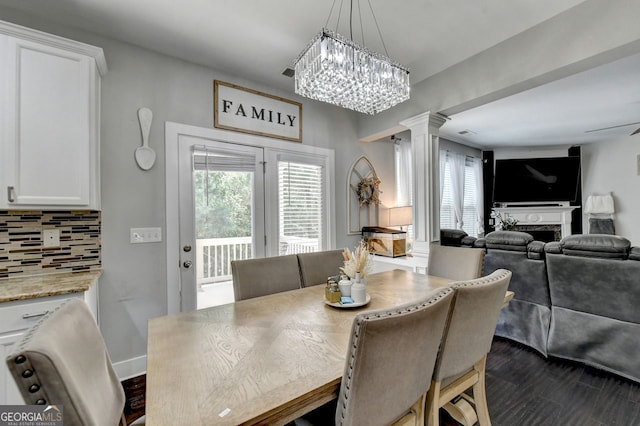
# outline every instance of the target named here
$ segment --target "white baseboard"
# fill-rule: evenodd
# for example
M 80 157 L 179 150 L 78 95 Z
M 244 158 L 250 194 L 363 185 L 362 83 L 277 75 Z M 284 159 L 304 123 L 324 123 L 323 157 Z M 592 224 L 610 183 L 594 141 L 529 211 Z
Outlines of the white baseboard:
M 113 364 L 114 369 L 120 380 L 122 380 L 140 375 L 146 373 L 146 355 L 114 363 Z

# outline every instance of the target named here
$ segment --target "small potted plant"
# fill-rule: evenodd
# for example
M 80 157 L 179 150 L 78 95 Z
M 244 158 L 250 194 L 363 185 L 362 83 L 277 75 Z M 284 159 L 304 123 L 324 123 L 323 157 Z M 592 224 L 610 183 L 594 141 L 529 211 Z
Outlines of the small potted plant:
M 353 283 L 351 287 L 351 296 L 355 303 L 364 303 L 366 299 L 366 283 L 365 279 L 371 268 L 372 264 L 371 256 L 366 241 L 362 240 L 352 253 L 347 247 L 343 250 L 344 266 L 339 269 L 346 275 L 349 276 Z
M 506 214 L 502 215 L 501 213 L 493 211 L 492 215 L 496 220 L 496 230 L 515 231 L 518 220 L 513 217 L 509 216 Z

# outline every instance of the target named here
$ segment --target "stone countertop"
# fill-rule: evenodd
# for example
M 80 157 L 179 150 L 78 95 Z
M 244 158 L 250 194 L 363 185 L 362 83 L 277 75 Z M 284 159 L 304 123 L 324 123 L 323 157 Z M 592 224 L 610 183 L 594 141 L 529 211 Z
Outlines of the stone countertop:
M 0 280 L 0 303 L 21 300 L 87 291 L 94 285 L 102 274 L 101 270 L 76 272 L 32 276 L 19 277 Z

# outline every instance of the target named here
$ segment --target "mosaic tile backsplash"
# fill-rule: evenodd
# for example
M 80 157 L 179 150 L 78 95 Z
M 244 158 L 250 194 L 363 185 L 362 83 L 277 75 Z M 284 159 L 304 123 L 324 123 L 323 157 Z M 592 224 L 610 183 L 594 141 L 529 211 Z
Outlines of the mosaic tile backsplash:
M 0 210 L 0 278 L 7 278 L 30 275 L 37 275 L 53 273 L 93 270 L 101 269 L 101 211 L 24 211 Z M 42 231 L 45 229 L 58 229 L 60 233 L 60 247 L 43 248 Z

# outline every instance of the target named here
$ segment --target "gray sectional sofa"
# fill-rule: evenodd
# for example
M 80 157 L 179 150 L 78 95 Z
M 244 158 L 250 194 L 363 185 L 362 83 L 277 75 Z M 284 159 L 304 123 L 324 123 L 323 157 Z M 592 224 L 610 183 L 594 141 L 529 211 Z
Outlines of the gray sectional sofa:
M 513 299 L 502 311 L 496 329 L 496 335 L 512 339 L 535 349 L 546 357 L 548 334 L 551 317 L 551 305 L 546 266 L 544 258 L 544 243 L 534 240 L 530 234 L 521 232 L 509 231 L 497 231 L 487 235 L 485 239 L 486 251 L 483 275 L 487 275 L 498 269 L 504 268 L 512 271 L 512 281 L 508 288 L 516 294 Z
M 509 289 L 515 292 L 515 297 L 501 313 L 495 334 L 524 344 L 543 354 L 577 361 L 606 370 L 640 383 L 640 247 L 631 247 L 630 240 L 614 235 L 572 235 L 558 242 L 544 243 L 534 240 L 530 234 L 512 231 L 497 231 L 488 234 L 485 238 L 472 241 L 468 238 L 461 245 L 484 248 L 486 252 L 483 274 L 488 274 L 503 267 L 513 272 Z
M 546 243 L 545 250 L 552 310 L 547 350 L 549 355 L 580 361 L 621 375 L 640 382 L 640 247 L 631 248 L 629 240 L 609 235 L 577 235 L 568 237 L 557 243 Z

